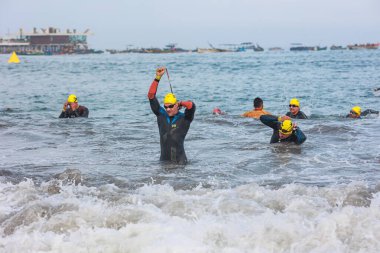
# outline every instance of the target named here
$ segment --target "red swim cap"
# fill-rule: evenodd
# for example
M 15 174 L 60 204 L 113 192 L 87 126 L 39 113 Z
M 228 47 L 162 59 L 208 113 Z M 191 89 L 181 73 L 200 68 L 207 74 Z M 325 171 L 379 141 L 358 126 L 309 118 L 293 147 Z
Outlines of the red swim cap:
M 218 114 L 216 115 L 221 114 L 222 114 L 222 111 L 218 108 L 217 107 L 213 109 L 213 114 Z

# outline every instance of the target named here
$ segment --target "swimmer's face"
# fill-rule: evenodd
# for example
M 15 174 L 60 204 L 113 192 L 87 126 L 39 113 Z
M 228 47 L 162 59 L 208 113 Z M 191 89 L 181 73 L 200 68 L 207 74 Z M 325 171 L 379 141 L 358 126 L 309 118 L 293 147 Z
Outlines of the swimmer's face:
M 78 103 L 76 102 L 72 103 L 68 103 L 69 107 L 70 105 L 71 110 L 76 110 L 78 107 Z
M 361 116 L 352 111 L 350 111 L 349 116 L 351 118 L 358 118 Z
M 169 117 L 173 117 L 174 116 L 178 113 L 179 109 L 178 104 L 164 104 L 164 107 L 169 116 Z
M 299 112 L 300 108 L 298 106 L 294 105 L 289 105 L 289 109 L 292 114 L 295 115 Z
M 288 138 L 291 134 L 292 133 L 288 134 L 284 134 L 279 131 L 279 137 L 280 139 L 284 139 Z

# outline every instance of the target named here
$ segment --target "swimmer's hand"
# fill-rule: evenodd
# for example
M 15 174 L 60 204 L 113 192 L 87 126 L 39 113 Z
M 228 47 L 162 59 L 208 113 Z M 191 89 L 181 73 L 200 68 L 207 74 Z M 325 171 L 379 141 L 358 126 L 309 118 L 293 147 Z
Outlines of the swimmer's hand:
M 283 122 L 285 120 L 290 120 L 292 119 L 288 116 L 284 115 L 285 116 L 279 116 L 278 119 L 279 122 Z
M 293 125 L 293 131 L 297 130 L 298 127 L 296 122 L 294 122 Z
M 166 70 L 166 68 L 164 67 L 160 67 L 156 69 L 156 76 L 162 77 L 162 74 L 163 76 Z
M 69 109 L 69 105 L 67 101 L 66 101 L 63 106 L 63 109 L 61 110 L 66 111 L 66 109 Z

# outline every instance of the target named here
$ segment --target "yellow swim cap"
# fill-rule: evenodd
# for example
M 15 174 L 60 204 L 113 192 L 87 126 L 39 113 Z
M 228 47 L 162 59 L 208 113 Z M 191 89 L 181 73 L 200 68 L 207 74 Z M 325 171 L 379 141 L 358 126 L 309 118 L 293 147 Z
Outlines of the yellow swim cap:
M 69 96 L 67 100 L 67 102 L 72 103 L 73 103 L 77 102 L 77 98 L 76 95 L 72 94 L 70 95 Z
M 172 93 L 168 93 L 164 98 L 164 104 L 176 104 L 177 100 L 174 94 Z
M 357 106 L 354 106 L 351 110 L 351 111 L 360 116 L 361 114 L 361 107 Z
M 293 129 L 293 125 L 291 120 L 284 120 L 281 124 L 280 129 L 279 127 L 279 132 L 281 132 L 283 134 L 287 135 L 292 133 Z
M 300 106 L 299 100 L 295 98 L 294 98 L 290 100 L 289 105 L 294 105 L 298 107 Z

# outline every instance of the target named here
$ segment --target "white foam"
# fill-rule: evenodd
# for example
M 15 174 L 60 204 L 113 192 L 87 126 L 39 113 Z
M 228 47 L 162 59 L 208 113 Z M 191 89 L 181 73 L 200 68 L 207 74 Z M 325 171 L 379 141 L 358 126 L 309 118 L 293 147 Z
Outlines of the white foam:
M 60 192 L 49 192 L 49 182 L 38 187 L 30 180 L 15 185 L 9 184 L 0 184 L 0 215 L 1 229 L 0 252 L 201 252 L 380 252 L 380 193 L 371 194 L 367 186 L 361 183 L 320 188 L 290 184 L 278 189 L 272 189 L 254 184 L 243 185 L 232 189 L 206 189 L 200 186 L 192 190 L 175 190 L 169 185 L 147 185 L 136 190 L 121 189 L 113 185 L 106 185 L 99 187 L 88 187 L 81 185 L 60 185 Z

